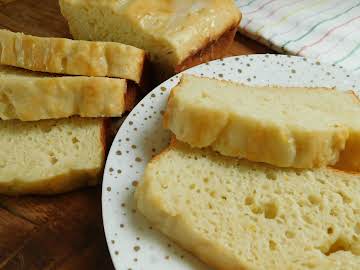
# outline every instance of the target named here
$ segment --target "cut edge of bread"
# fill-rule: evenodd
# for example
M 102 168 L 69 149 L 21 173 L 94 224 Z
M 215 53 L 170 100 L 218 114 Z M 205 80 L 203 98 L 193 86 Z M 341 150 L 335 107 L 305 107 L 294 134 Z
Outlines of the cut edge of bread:
M 101 150 L 101 163 L 99 167 L 91 169 L 77 170 L 71 170 L 63 174 L 39 181 L 31 182 L 27 182 L 15 179 L 9 182 L 0 182 L 0 194 L 11 196 L 26 195 L 51 195 L 64 193 L 76 190 L 84 187 L 97 185 L 101 180 L 106 160 L 107 149 L 108 143 L 111 139 L 108 132 L 110 123 L 109 119 L 104 118 L 100 120 L 101 122 L 100 136 Z
M 253 269 L 244 263 L 239 269 L 237 265 L 230 265 L 226 262 L 232 261 L 232 258 L 223 254 L 221 262 L 218 257 L 207 256 L 203 253 L 212 254 L 218 254 L 219 250 L 212 244 L 210 240 L 204 239 L 200 237 L 195 238 L 191 238 L 191 240 L 179 237 L 176 240 L 174 237 L 170 237 L 170 232 L 164 231 L 160 224 L 166 224 L 167 228 L 182 224 L 178 232 L 172 232 L 171 235 L 190 235 L 194 236 L 192 226 L 182 221 L 181 216 L 176 215 L 162 205 L 157 197 L 148 197 L 146 192 L 141 190 L 147 190 L 148 181 L 145 181 L 146 175 L 146 168 L 145 170 L 145 174 L 137 188 L 134 195 L 136 207 L 139 211 L 152 225 L 155 228 L 166 236 L 173 242 L 194 256 L 200 259 L 205 264 L 210 265 L 216 269 L 237 270 L 244 269 Z M 169 145 L 151 159 L 147 165 L 150 166 L 154 163 L 162 158 L 166 154 L 171 151 L 179 145 L 184 145 L 185 143 L 178 141 L 173 134 L 170 139 Z M 197 244 L 201 243 L 201 248 L 206 248 L 208 252 L 198 252 L 192 248 L 195 241 Z M 155 221 L 148 218 L 146 214 L 150 210 L 156 213 L 157 220 Z M 138 195 L 143 192 L 143 196 Z M 226 266 L 224 268 L 224 261 Z M 187 146 L 191 148 L 188 144 Z M 176 220 L 169 220 L 174 219 Z
M 213 244 L 211 240 L 203 238 L 200 236 L 191 238 L 191 241 L 183 235 L 190 235 L 194 236 L 194 230 L 192 226 L 186 223 L 182 217 L 167 207 L 165 207 L 160 198 L 156 196 L 149 196 L 147 192 L 143 192 L 147 190 L 148 181 L 145 181 L 146 173 L 137 188 L 134 195 L 135 199 L 136 207 L 139 211 L 152 225 L 155 228 L 166 236 L 173 242 L 183 248 L 188 252 L 199 259 L 204 263 L 216 269 L 237 270 L 244 269 L 258 269 L 254 265 L 244 261 L 233 263 L 235 257 L 231 256 L 230 254 L 226 254 L 226 248 L 221 250 Z M 177 140 L 172 134 L 169 145 L 158 154 L 151 159 L 147 166 L 151 166 L 169 152 L 178 146 L 193 149 L 190 145 Z M 360 173 L 356 172 L 349 172 L 330 167 L 326 167 L 336 175 L 352 175 L 356 177 L 360 177 Z M 149 219 L 146 214 L 149 212 L 155 213 L 156 219 Z M 276 167 L 265 163 L 256 163 L 262 166 L 272 168 Z M 218 156 L 222 155 L 207 148 L 206 150 L 213 152 Z M 235 159 L 230 157 L 221 156 L 226 159 Z M 209 256 L 206 254 L 217 254 L 217 256 Z M 176 227 L 178 227 L 176 231 L 169 231 Z M 295 170 L 308 170 L 306 169 L 292 169 Z M 285 170 L 291 170 L 291 168 L 285 168 Z M 326 269 L 321 267 L 316 269 Z M 255 163 L 250 161 L 246 161 L 250 163 Z M 164 231 L 164 223 L 166 228 Z M 143 193 L 141 196 L 138 194 Z M 336 246 L 336 240 L 334 244 Z M 302 269 L 306 268 L 298 268 Z

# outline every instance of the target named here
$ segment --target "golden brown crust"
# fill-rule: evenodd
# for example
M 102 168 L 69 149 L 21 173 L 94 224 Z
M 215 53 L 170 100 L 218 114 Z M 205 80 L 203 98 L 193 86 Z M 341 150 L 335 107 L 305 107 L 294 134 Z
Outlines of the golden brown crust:
M 79 115 L 83 117 L 120 117 L 124 112 L 132 109 L 136 102 L 138 87 L 134 82 L 121 79 L 78 76 L 73 76 L 49 77 L 45 74 L 37 74 L 37 72 L 30 72 L 18 73 L 18 69 L 2 70 L 0 65 L 0 81 L 1 85 L 0 94 L 0 119 L 6 120 L 15 119 L 19 119 L 23 121 L 34 121 L 45 119 L 65 118 L 75 115 Z M 35 107 L 30 111 L 27 104 L 31 104 Z M 22 95 L 25 91 L 28 95 Z
M 349 138 L 346 144 L 345 148 L 340 154 L 339 160 L 334 166 L 334 168 L 340 170 L 344 171 L 348 173 L 359 174 L 360 172 L 360 134 L 358 133 L 352 133 Z M 348 93 L 353 96 L 355 102 L 359 103 L 360 106 L 360 98 L 353 90 L 349 90 Z
M 155 88 L 157 84 L 153 77 L 152 65 L 150 61 L 149 55 L 147 54 L 144 62 L 142 76 L 140 81 L 138 84 L 138 88 L 139 92 L 138 93 L 143 96 L 144 96 L 150 91 L 154 88 Z
M 133 82 L 129 81 L 127 83 L 127 90 L 124 98 L 125 100 L 125 111 L 131 111 L 134 107 L 136 103 L 138 95 L 138 94 L 140 91 L 140 89 L 138 85 Z
M 200 49 L 193 53 L 181 63 L 173 68 L 172 70 L 168 70 L 168 67 L 160 67 L 161 70 L 159 70 L 159 64 L 154 65 L 150 72 L 151 74 L 152 72 L 157 81 L 161 82 L 167 79 L 173 75 L 195 66 L 214 60 L 219 59 L 226 56 L 227 51 L 233 42 L 238 28 L 238 24 L 231 26 L 228 30 L 215 40 L 210 41 L 206 44 Z
M 172 114 L 173 108 L 174 107 L 173 104 L 174 97 L 179 88 L 175 86 L 171 91 L 168 98 L 167 105 L 163 118 L 163 127 L 166 129 L 170 128 L 169 127 L 170 115 Z M 180 84 L 183 79 L 183 77 L 181 77 L 179 82 L 178 85 Z
M 360 96 L 356 94 L 357 93 L 353 90 L 349 90 L 350 93 L 352 93 L 350 94 L 354 96 L 354 98 L 359 104 L 360 106 Z
M 238 24 L 234 25 L 236 26 L 232 26 L 219 37 L 216 40 L 210 41 L 199 50 L 184 60 L 181 64 L 177 65 L 174 69 L 175 73 L 178 73 L 183 71 L 194 66 L 214 60 L 224 57 L 228 49 L 231 45 L 237 32 Z
M 112 142 L 111 141 L 109 137 L 109 132 L 111 123 L 109 118 L 103 118 L 103 122 L 101 128 L 101 143 L 103 150 L 102 152 L 104 153 L 102 155 L 104 162 L 106 157 L 108 149 L 108 142 Z
M 144 66 L 145 54 L 143 50 L 125 44 L 110 42 L 97 42 L 77 40 L 73 40 L 62 38 L 45 38 L 22 34 L 0 29 L 0 63 L 36 71 L 74 75 L 80 75 L 104 77 L 104 76 L 122 78 L 140 82 Z
M 101 170 L 84 171 L 78 170 L 80 171 L 72 171 L 66 174 L 55 177 L 41 181 L 34 182 L 30 183 L 26 183 L 18 181 L 14 181 L 5 183 L 0 183 L 0 193 L 6 195 L 23 195 L 27 194 L 48 195 L 63 193 L 75 190 L 82 187 L 87 186 L 92 186 L 97 185 L 101 178 Z

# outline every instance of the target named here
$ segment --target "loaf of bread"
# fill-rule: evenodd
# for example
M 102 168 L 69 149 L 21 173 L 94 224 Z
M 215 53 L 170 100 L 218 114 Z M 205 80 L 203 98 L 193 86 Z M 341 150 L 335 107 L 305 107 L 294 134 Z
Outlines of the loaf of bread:
M 115 117 L 120 116 L 126 111 L 131 109 L 135 103 L 136 95 L 135 86 L 123 79 L 92 77 L 79 76 L 71 77 L 56 77 L 45 74 L 34 72 L 30 72 L 22 69 L 5 66 L 0 66 L 0 119 L 4 120 L 15 119 L 19 119 L 23 121 L 34 121 L 44 119 L 50 119 L 65 118 L 70 116 L 77 115 L 84 117 Z
M 145 59 L 145 51 L 131 46 L 118 43 L 104 42 L 75 41 L 69 39 L 59 38 L 37 37 L 0 29 L 0 64 L 9 65 L 36 71 L 74 75 L 79 75 L 107 77 L 115 77 L 132 80 L 140 83 Z
M 16 120 L 0 121 L 0 193 L 12 195 L 21 194 L 51 194 L 69 191 L 79 187 L 96 184 L 101 178 L 105 156 L 105 131 L 104 120 L 88 118 L 71 118 L 58 120 L 46 120 L 34 122 L 23 122 Z
M 62 13 L 67 20 L 72 34 L 75 39 L 113 41 L 121 42 L 141 48 L 150 53 L 151 58 L 158 68 L 172 72 L 178 72 L 188 67 L 190 63 L 196 64 L 223 56 L 225 50 L 232 42 L 241 18 L 240 13 L 233 0 L 160 0 L 154 1 L 132 0 L 115 1 L 111 0 L 59 0 Z M 222 51 L 211 45 L 220 40 Z M 210 45 L 211 49 L 206 50 Z
M 223 156 L 209 150 L 192 148 L 182 143 L 175 142 L 171 147 L 152 160 L 146 168 L 143 181 L 139 185 L 135 196 L 138 210 L 158 229 L 181 246 L 194 254 L 215 269 L 228 270 L 250 269 L 255 270 L 278 270 L 337 269 L 356 270 L 360 268 L 360 175 L 346 173 L 329 168 L 309 170 L 278 168 L 263 164 Z
M 263 162 L 282 167 L 310 168 L 336 164 L 340 158 L 340 163 L 349 170 L 360 171 L 360 105 L 359 100 L 353 92 L 342 92 L 327 88 L 275 87 L 256 87 L 188 75 L 183 75 L 180 83 L 172 90 L 164 119 L 164 125 L 174 133 L 179 140 L 186 142 L 195 147 L 210 147 L 224 155 L 248 159 L 254 161 Z

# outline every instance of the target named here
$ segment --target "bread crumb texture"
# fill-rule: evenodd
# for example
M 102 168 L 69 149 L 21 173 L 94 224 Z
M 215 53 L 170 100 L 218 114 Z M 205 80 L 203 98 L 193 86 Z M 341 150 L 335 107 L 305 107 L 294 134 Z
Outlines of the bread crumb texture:
M 155 226 L 169 237 L 216 269 L 356 269 L 360 269 L 360 175 L 349 174 L 330 168 L 312 170 L 290 169 L 282 169 L 263 164 L 224 157 L 209 150 L 193 149 L 177 141 L 173 146 L 152 160 L 146 169 L 144 178 L 136 192 L 137 207 Z
M 70 190 L 80 186 L 97 183 L 102 170 L 105 152 L 104 129 L 104 121 L 100 119 L 82 118 L 69 118 L 71 119 L 51 120 L 46 120 L 35 122 L 23 122 L 16 120 L 0 121 L 0 192 L 7 194 L 38 193 L 56 193 Z

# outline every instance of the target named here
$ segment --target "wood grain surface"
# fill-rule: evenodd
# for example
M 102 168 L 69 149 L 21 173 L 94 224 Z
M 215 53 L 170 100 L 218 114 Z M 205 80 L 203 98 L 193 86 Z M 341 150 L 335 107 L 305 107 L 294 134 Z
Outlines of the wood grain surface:
M 16 198 L 12 197 L 0 196 L 0 269 L 13 270 L 23 269 L 30 270 L 48 269 L 71 270 L 85 269 L 89 270 L 96 269 L 108 270 L 113 268 L 106 244 L 102 223 L 101 208 L 101 186 L 67 194 L 50 197 L 29 196 Z M 0 0 L 0 27 L 12 30 L 40 36 L 70 37 L 69 31 L 66 22 L 60 13 L 57 0 Z M 234 43 L 227 53 L 229 55 L 240 55 L 271 52 L 270 50 L 238 34 Z

